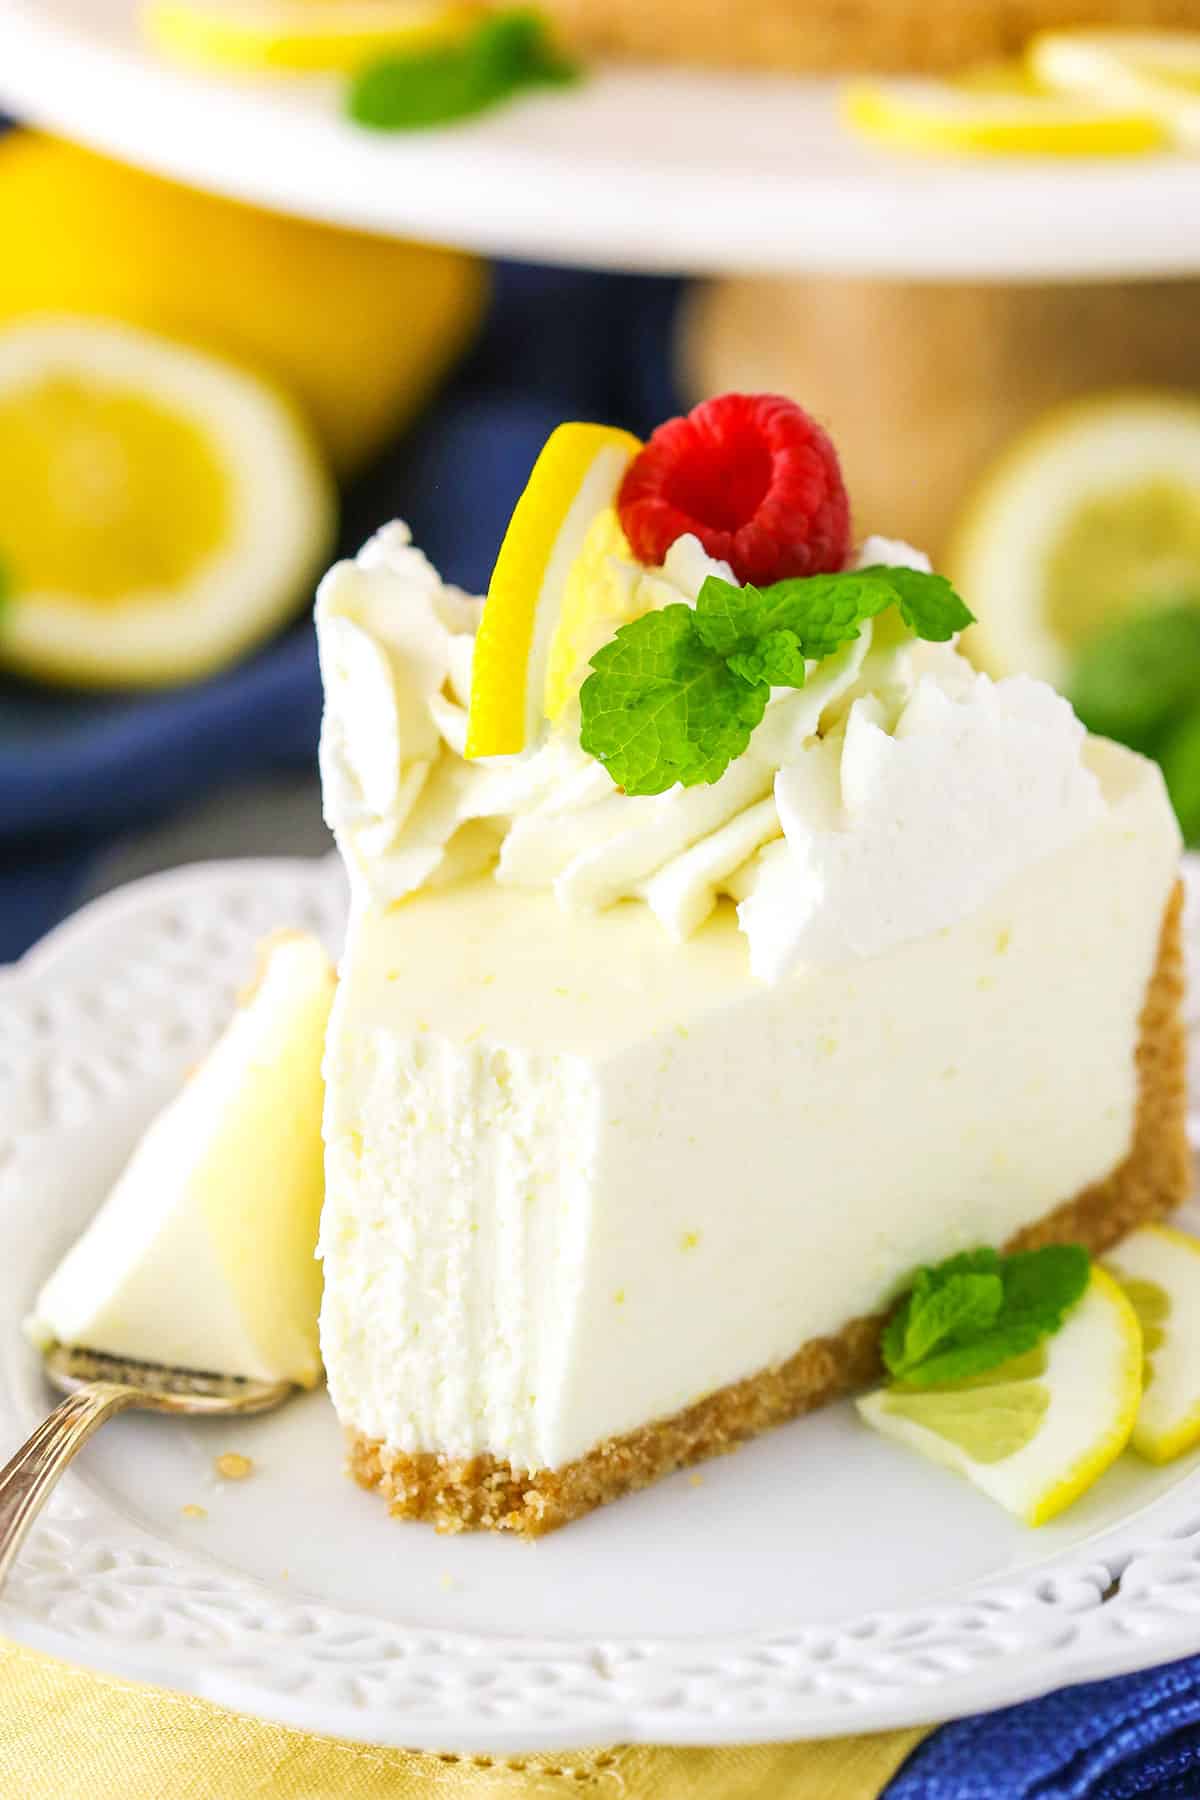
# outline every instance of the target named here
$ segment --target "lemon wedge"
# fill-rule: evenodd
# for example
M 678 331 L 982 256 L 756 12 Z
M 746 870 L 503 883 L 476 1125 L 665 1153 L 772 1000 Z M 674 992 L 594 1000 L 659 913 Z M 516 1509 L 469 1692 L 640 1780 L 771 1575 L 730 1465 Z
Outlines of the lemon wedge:
M 329 545 L 334 517 L 333 486 L 304 426 L 284 398 L 256 378 L 209 356 L 133 329 L 90 320 L 49 319 L 0 331 L 0 564 L 7 596 L 0 614 L 0 664 L 29 675 L 90 685 L 166 685 L 206 674 L 265 639 L 300 604 Z
M 944 556 L 945 572 L 969 598 L 979 622 L 964 636 L 964 649 L 994 677 L 1023 670 L 1064 688 L 1076 653 L 1097 633 L 1127 613 L 1200 595 L 1200 403 L 1181 395 L 1146 391 L 1099 397 L 1054 410 L 1011 446 L 971 493 Z
M 374 56 L 397 50 L 423 49 L 459 39 L 482 13 L 480 5 L 442 0 L 149 0 L 143 9 L 144 30 L 158 49 L 181 60 L 214 67 L 268 71 L 353 70 Z
M 587 629 L 589 601 L 578 582 L 571 588 L 571 570 L 586 549 L 588 560 L 604 555 L 590 535 L 597 516 L 613 506 L 625 470 L 643 446 L 633 434 L 611 427 L 571 422 L 558 427 L 546 441 L 514 511 L 494 568 L 474 653 L 466 754 L 471 759 L 518 752 L 535 740 L 547 715 L 547 684 L 555 638 L 571 591 L 568 638 L 554 659 L 550 704 L 562 703 L 570 643 Z
M 842 109 L 845 122 L 861 136 L 891 147 L 921 151 L 1058 156 L 1125 155 L 1159 149 L 1165 138 L 1164 126 L 1145 106 L 1051 93 L 1018 75 L 1000 81 L 990 69 L 985 79 L 938 80 L 930 78 L 897 78 L 854 83 L 845 90 Z
M 1131 1441 L 1134 1449 L 1153 1463 L 1166 1463 L 1200 1443 L 1200 1242 L 1175 1229 L 1151 1225 L 1125 1239 L 1108 1265 L 1135 1309 L 1141 1323 L 1146 1358 L 1144 1388 Z
M 1043 1524 L 1066 1508 L 1099 1478 L 1129 1442 L 1141 1395 L 1142 1335 L 1134 1308 L 1112 1276 L 1093 1266 L 1087 1289 L 1058 1332 L 1035 1350 L 970 1380 L 940 1387 L 889 1386 L 858 1399 L 859 1415 L 881 1433 L 956 1471 L 1031 1526 Z
M 1200 32 L 1141 32 L 1113 29 L 1048 32 L 1035 37 L 1028 51 L 1029 65 L 1036 79 L 1053 88 L 1114 106 L 1139 109 L 1159 120 L 1172 137 L 1182 144 L 1200 145 Z

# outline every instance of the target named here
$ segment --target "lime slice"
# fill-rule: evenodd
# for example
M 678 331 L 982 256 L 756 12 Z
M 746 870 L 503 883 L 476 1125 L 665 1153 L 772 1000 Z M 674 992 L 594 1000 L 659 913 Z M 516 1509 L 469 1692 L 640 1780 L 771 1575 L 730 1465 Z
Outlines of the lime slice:
M 564 614 L 572 568 L 586 549 L 596 516 L 613 506 L 623 475 L 642 444 L 625 430 L 572 422 L 557 428 L 546 442 L 512 516 L 494 568 L 475 648 L 466 752 L 470 759 L 517 752 L 536 739 L 544 722 L 553 643 Z M 554 699 L 558 699 L 567 650 L 554 660 Z
M 1053 411 L 1017 441 L 985 475 L 969 497 L 945 558 L 946 569 L 981 621 L 968 634 L 964 645 L 977 662 L 995 676 L 1023 670 L 1065 687 L 1077 652 L 1098 632 L 1136 610 L 1200 598 L 1200 404 L 1181 395 L 1148 391 L 1101 397 Z
M 1131 1440 L 1134 1450 L 1155 1463 L 1167 1463 L 1200 1443 L 1200 1242 L 1179 1231 L 1159 1225 L 1141 1229 L 1124 1240 L 1108 1265 L 1136 1310 L 1142 1328 L 1146 1361 L 1143 1392 Z
M 0 618 L 0 664 L 29 675 L 84 684 L 162 686 L 215 670 L 264 639 L 300 605 L 328 548 L 334 517 L 333 486 L 305 429 L 286 400 L 263 382 L 217 359 L 135 330 L 90 320 L 45 320 L 0 332 L 0 560 L 8 593 Z
M 1029 50 L 1029 64 L 1036 78 L 1058 90 L 1111 105 L 1137 108 L 1158 119 L 1171 136 L 1184 145 L 1200 145 L 1200 32 L 1141 32 L 1112 29 L 1044 33 L 1033 40 Z
M 481 5 L 439 0 L 147 0 L 142 12 L 146 33 L 160 50 L 183 61 L 214 67 L 256 70 L 354 70 L 373 57 L 395 51 L 421 50 L 460 39 L 481 14 Z
M 993 69 L 952 82 L 926 78 L 899 78 L 855 83 L 844 92 L 843 117 L 858 134 L 890 147 L 919 151 L 1060 156 L 1126 155 L 1158 149 L 1166 137 L 1161 123 L 1143 107 L 1046 93 L 1018 75 L 1002 80 Z
M 1040 1525 L 1065 1509 L 1100 1477 L 1129 1441 L 1141 1393 L 1142 1337 L 1134 1309 L 1115 1281 L 1101 1269 L 1093 1268 L 1087 1289 L 1058 1332 L 1032 1352 L 971 1380 L 937 1388 L 887 1387 L 859 1399 L 858 1410 L 866 1422 L 885 1435 L 954 1470 L 1030 1525 Z

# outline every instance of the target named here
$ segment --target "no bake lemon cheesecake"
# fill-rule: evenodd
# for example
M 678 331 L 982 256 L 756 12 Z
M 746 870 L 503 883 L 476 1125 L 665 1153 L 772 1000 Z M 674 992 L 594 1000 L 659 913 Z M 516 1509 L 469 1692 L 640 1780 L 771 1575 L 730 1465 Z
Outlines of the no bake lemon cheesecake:
M 914 551 L 879 537 L 853 548 L 846 495 L 830 440 L 797 406 L 771 397 L 725 396 L 659 429 L 646 445 L 598 426 L 561 427 L 542 454 L 500 553 L 486 606 L 445 584 L 398 524 L 325 578 L 316 613 L 326 700 L 321 759 L 328 815 L 351 878 L 352 914 L 326 1051 L 323 1361 L 357 1476 L 403 1516 L 535 1535 L 863 1383 L 876 1371 L 881 1318 L 916 1268 L 976 1247 L 1072 1242 L 1097 1252 L 1179 1202 L 1185 1190 L 1177 829 L 1156 767 L 1086 733 L 1049 686 L 977 674 L 954 647 L 968 608 Z

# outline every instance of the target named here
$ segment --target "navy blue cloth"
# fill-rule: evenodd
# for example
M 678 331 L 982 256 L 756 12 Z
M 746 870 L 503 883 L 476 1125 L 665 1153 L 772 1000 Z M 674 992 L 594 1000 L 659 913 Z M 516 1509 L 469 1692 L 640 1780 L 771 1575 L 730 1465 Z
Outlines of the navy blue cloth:
M 481 592 L 515 500 L 549 431 L 567 416 L 614 422 L 643 433 L 678 408 L 671 377 L 671 325 L 680 285 L 670 279 L 581 273 L 504 264 L 495 270 L 493 300 L 478 345 L 423 421 L 345 495 L 340 551 L 351 555 L 379 523 L 398 514 L 410 520 L 416 539 L 449 579 Z M 0 681 L 0 962 L 14 958 L 72 907 L 97 848 L 118 833 L 148 823 L 240 778 L 313 763 L 319 722 L 320 694 L 312 625 L 307 619 L 264 651 L 211 681 L 164 694 L 93 697 Z
M 887 1800 L 1177 1800 L 1200 1800 L 1200 1656 L 1145 1673 L 1065 1689 L 1038 1701 L 947 1725 L 920 1746 L 886 1790 Z

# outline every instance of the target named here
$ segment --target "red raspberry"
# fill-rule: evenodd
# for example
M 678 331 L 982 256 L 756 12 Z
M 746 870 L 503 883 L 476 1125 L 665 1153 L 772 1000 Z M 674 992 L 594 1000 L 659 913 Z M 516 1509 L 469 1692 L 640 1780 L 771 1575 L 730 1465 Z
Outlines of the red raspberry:
M 849 505 L 836 452 L 826 432 L 801 407 L 779 396 L 727 394 L 700 404 L 687 415 L 659 426 L 625 475 L 617 501 L 620 522 L 638 560 L 659 565 L 671 544 L 687 532 L 696 535 L 710 556 L 729 562 L 739 582 L 767 585 L 782 578 L 842 570 L 850 548 Z

